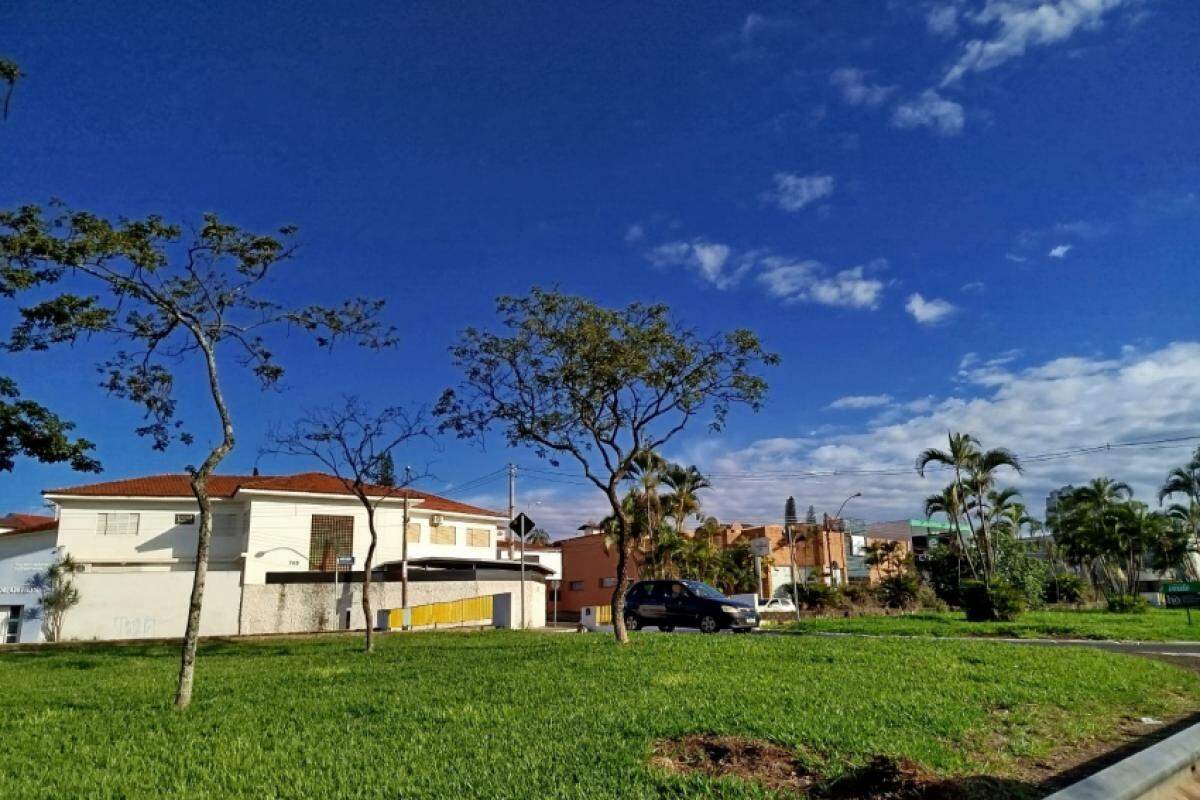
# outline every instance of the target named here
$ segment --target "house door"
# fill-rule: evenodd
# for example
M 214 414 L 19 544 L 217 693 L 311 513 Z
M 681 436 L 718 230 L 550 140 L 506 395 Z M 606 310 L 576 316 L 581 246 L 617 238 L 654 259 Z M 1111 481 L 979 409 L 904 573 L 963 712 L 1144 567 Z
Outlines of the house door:
M 17 640 L 20 618 L 19 607 L 4 606 L 0 606 L 0 643 L 15 643 Z

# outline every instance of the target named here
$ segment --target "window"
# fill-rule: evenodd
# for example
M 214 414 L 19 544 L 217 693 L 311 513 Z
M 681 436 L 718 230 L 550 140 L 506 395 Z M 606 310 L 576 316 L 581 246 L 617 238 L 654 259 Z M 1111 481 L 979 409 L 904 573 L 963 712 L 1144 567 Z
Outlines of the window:
M 411 544 L 420 542 L 420 527 L 419 523 L 411 522 L 407 524 L 407 541 Z
M 313 514 L 311 522 L 309 566 L 310 570 L 332 571 L 335 567 L 338 558 L 352 555 L 353 535 L 353 516 L 317 515 Z
M 570 582 L 569 587 L 570 591 L 582 591 L 584 588 L 584 581 L 580 580 L 575 580 Z
M 436 545 L 456 545 L 456 535 L 454 526 L 444 524 L 431 529 L 431 542 Z
M 601 588 L 612 588 L 617 585 L 617 581 L 616 577 L 604 577 L 600 579 L 600 584 Z
M 136 535 L 138 532 L 140 513 L 100 513 L 98 517 L 98 524 L 97 533 L 103 535 Z
M 467 545 L 471 547 L 490 547 L 492 543 L 491 532 L 485 528 L 467 528 Z
M 192 525 L 196 524 L 197 514 L 183 513 L 181 514 L 175 514 L 174 521 L 176 525 Z
M 241 524 L 241 514 L 237 513 L 217 513 L 213 515 L 212 526 L 212 532 L 214 536 L 225 537 L 230 537 L 239 535 L 242 531 Z

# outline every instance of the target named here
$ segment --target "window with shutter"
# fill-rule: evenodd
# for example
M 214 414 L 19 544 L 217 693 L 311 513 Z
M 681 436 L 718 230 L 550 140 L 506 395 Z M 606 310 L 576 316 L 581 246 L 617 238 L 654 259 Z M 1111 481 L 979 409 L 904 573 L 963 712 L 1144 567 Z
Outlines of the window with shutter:
M 442 525 L 431 529 L 431 542 L 436 545 L 456 545 L 456 539 L 455 528 L 450 525 Z
M 471 547 L 491 547 L 492 541 L 491 532 L 485 528 L 467 528 L 467 544 Z
M 103 535 L 137 535 L 140 519 L 140 513 L 100 513 L 98 517 L 98 524 L 97 533 Z
M 315 515 L 311 519 L 309 570 L 331 571 L 335 568 L 338 557 L 352 556 L 353 538 L 353 516 Z
M 407 526 L 407 540 L 409 544 L 420 543 L 420 527 L 419 523 L 411 522 Z

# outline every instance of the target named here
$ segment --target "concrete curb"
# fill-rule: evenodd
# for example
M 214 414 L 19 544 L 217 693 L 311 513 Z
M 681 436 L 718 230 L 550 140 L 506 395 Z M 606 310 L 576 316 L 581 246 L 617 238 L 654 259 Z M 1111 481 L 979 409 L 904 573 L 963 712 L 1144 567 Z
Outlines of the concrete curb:
M 1200 784 L 1200 725 L 1196 724 L 1087 778 L 1049 796 L 1046 800 L 1152 800 L 1182 797 L 1195 797 Z

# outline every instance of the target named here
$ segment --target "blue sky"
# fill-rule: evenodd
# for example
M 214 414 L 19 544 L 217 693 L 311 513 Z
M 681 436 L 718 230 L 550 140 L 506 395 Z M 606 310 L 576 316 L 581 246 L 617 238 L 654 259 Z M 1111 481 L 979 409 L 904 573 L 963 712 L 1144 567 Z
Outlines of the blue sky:
M 290 368 L 284 391 L 263 396 L 241 375 L 230 382 L 241 439 L 228 469 L 250 470 L 266 426 L 351 391 L 380 404 L 429 402 L 454 379 L 445 350 L 463 325 L 490 321 L 494 295 L 550 284 L 612 304 L 659 299 L 702 330 L 748 325 L 784 357 L 762 414 L 737 413 L 721 438 L 692 431 L 668 452 L 721 476 L 708 507 L 723 518 L 770 518 L 789 493 L 831 512 L 849 491 L 864 490 L 859 512 L 873 519 L 912 515 L 933 485 L 912 477 L 812 479 L 803 473 L 904 465 L 949 426 L 973 428 L 989 443 L 1032 454 L 1107 441 L 1200 434 L 1200 233 L 1200 97 L 1194 87 L 1200 12 L 1189 0 L 940 0 L 934 2 L 611 4 L 315 4 L 170 3 L 156 5 L 7 3 L 0 11 L 0 51 L 27 72 L 0 133 L 0 205 L 58 198 L 99 213 L 193 220 L 210 210 L 253 230 L 298 224 L 303 247 L 283 296 L 300 302 L 363 293 L 387 298 L 402 345 L 381 359 L 346 350 L 320 357 L 298 337 L 281 342 L 281 361 Z M 47 354 L 5 356 L 5 370 L 95 440 L 110 477 L 178 469 L 199 451 L 154 452 L 131 435 L 139 415 L 95 388 L 95 344 Z M 1187 452 L 1186 446 L 1050 462 L 1018 481 L 1034 506 L 1047 487 L 1106 471 L 1148 487 Z M 506 453 L 497 437 L 486 452 L 450 441 L 401 459 L 433 467 L 432 491 L 490 473 L 509 459 L 538 467 L 528 453 Z M 573 484 L 530 472 L 522 478 L 520 497 L 561 535 L 600 504 Z M 0 508 L 36 508 L 40 488 L 79 482 L 67 469 L 24 463 L 0 480 Z M 194 386 L 182 386 L 187 418 L 207 420 Z M 496 480 L 463 495 L 480 502 L 502 502 Z M 312 465 L 272 460 L 263 471 L 292 471 Z

